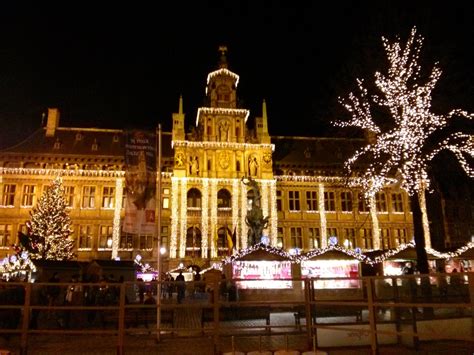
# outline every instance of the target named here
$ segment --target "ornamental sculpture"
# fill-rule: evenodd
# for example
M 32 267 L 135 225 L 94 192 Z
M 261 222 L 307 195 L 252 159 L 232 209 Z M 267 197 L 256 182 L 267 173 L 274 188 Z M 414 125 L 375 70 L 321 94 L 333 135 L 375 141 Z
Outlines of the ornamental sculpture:
M 252 189 L 247 193 L 251 203 L 251 208 L 247 210 L 247 215 L 245 221 L 248 227 L 248 245 L 249 247 L 259 243 L 263 234 L 263 230 L 268 227 L 268 216 L 264 217 L 261 206 L 261 195 L 256 181 L 250 177 L 242 178 L 242 183 L 250 187 Z

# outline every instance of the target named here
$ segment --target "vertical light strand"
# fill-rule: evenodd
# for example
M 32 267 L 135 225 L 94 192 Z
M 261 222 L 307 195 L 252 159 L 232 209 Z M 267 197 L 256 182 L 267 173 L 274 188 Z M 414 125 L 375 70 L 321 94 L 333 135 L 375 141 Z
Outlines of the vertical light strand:
M 181 192 L 180 215 L 180 224 L 179 247 L 179 255 L 181 259 L 185 257 L 186 244 L 187 222 L 187 179 L 182 177 L 181 182 Z
M 370 213 L 372 221 L 372 229 L 373 245 L 373 249 L 378 250 L 380 249 L 380 232 L 378 220 L 376 210 L 376 205 L 375 196 L 373 195 L 369 197 L 369 199 Z
M 201 243 L 202 253 L 202 258 L 208 258 L 209 234 L 208 227 L 209 217 L 208 213 L 209 209 L 209 179 L 202 179 L 202 202 L 201 221 L 202 245 Z
M 270 205 L 271 203 L 270 209 L 271 213 L 270 214 L 270 235 L 271 243 L 272 247 L 277 245 L 278 230 L 278 218 L 277 205 L 276 190 L 277 192 L 276 185 L 276 181 L 275 179 L 270 181 Z
M 241 235 L 240 233 L 241 240 L 241 244 L 240 244 L 242 249 L 246 249 L 247 247 L 247 243 L 248 227 L 245 220 L 246 219 L 247 211 L 247 189 L 245 184 L 241 183 L 241 192 L 240 196 L 241 198 L 240 202 L 241 224 Z
M 269 196 L 268 181 L 266 180 L 261 180 L 261 192 L 262 190 L 261 196 L 262 196 L 261 200 L 261 204 L 263 217 L 265 217 L 269 216 Z M 266 228 L 262 231 L 263 235 L 268 236 L 269 234 L 269 230 L 267 225 L 267 228 Z
M 179 180 L 178 178 L 172 177 L 171 180 L 171 224 L 170 247 L 170 258 L 176 258 L 177 254 L 177 246 L 178 224 L 178 210 Z
M 239 184 L 240 180 L 238 179 L 233 179 L 232 184 L 232 233 L 235 229 L 237 235 L 240 235 L 240 228 L 238 228 L 239 220 Z M 236 244 L 235 249 L 239 251 L 240 243 L 239 238 L 236 238 Z
M 419 190 L 418 193 L 419 202 L 422 220 L 423 231 L 425 244 L 425 248 L 431 248 L 431 242 L 429 224 L 427 212 L 425 193 L 426 189 L 426 185 L 422 182 Z
M 218 228 L 217 221 L 217 179 L 210 179 L 210 190 L 211 222 L 211 232 L 212 239 L 211 246 L 211 257 L 215 258 L 218 256 L 217 251 L 217 226 Z
M 318 200 L 320 218 L 321 238 L 321 248 L 326 248 L 327 246 L 327 225 L 325 209 L 324 200 L 324 186 L 321 182 L 319 185 Z
M 123 189 L 123 178 L 117 178 L 115 188 L 115 201 L 113 222 L 112 235 L 112 252 L 111 259 L 114 260 L 118 257 L 118 250 L 120 242 L 120 217 L 122 205 Z

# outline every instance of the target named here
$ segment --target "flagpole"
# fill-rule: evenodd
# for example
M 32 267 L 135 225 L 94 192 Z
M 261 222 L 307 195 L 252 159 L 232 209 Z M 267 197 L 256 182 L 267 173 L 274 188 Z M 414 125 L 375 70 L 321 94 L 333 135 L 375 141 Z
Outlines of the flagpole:
M 158 127 L 158 142 L 157 140 L 158 148 L 157 177 L 157 206 L 158 204 L 157 229 L 156 233 L 157 239 L 157 252 L 156 250 L 157 258 L 158 281 L 157 284 L 157 331 L 156 340 L 160 341 L 161 306 L 161 276 L 162 272 L 161 253 L 161 226 L 162 204 L 162 192 L 161 183 L 162 185 L 161 177 L 161 164 L 162 132 L 161 125 L 159 122 Z

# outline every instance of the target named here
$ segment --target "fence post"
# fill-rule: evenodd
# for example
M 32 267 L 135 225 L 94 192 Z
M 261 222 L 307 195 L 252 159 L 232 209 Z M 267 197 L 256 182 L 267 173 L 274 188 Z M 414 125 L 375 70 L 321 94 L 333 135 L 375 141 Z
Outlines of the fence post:
M 23 312 L 21 332 L 21 354 L 27 354 L 28 340 L 29 319 L 30 317 L 31 293 L 32 284 L 28 282 L 23 283 L 25 284 L 18 286 L 20 287 L 24 287 L 25 295 L 23 308 Z
M 376 325 L 375 308 L 373 304 L 374 300 L 373 278 L 369 277 L 365 277 L 366 290 L 367 288 L 368 313 L 370 329 L 371 344 L 372 354 L 378 354 L 378 346 L 376 329 Z
M 123 351 L 124 341 L 125 318 L 125 295 L 126 287 L 125 289 L 125 284 L 124 282 L 120 284 L 119 312 L 118 325 L 118 338 L 117 355 L 121 355 L 125 353 Z
M 213 288 L 213 312 L 214 328 L 213 326 L 214 334 L 214 353 L 216 354 L 219 352 L 217 352 L 219 341 L 219 306 L 220 302 L 219 297 L 219 290 L 220 282 L 224 282 L 221 280 L 216 279 L 212 282 L 214 283 Z
M 310 343 L 314 340 L 317 344 L 317 327 L 314 331 L 314 339 L 313 336 L 313 331 L 312 316 L 311 311 L 312 313 L 312 307 L 311 302 L 315 300 L 310 296 L 314 294 L 313 293 L 310 288 L 312 287 L 313 283 L 310 279 L 305 279 L 304 282 L 305 305 L 306 327 L 308 340 L 308 344 L 312 344 Z

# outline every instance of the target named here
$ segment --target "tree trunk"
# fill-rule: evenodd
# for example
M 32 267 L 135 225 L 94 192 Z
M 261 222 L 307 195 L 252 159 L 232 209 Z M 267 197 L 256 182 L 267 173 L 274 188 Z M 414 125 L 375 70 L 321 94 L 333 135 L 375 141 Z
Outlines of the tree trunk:
M 429 274 L 429 269 L 426 250 L 425 249 L 425 243 L 423 229 L 421 211 L 417 194 L 414 194 L 410 197 L 412 213 L 414 232 L 414 237 L 416 245 L 417 263 L 416 267 L 418 271 L 422 274 Z

